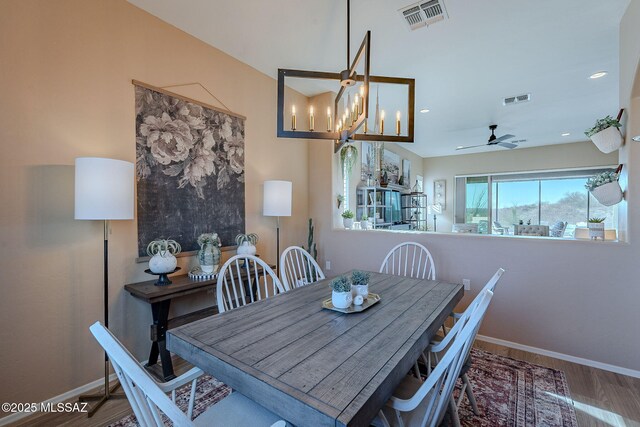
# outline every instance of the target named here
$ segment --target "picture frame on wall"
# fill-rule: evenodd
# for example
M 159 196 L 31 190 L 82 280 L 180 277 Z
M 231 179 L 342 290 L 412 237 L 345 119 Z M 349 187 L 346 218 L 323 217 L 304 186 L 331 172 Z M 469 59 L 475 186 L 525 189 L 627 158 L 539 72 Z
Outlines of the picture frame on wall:
M 399 179 L 401 172 L 401 168 L 400 159 L 399 155 L 385 148 L 382 161 L 382 173 L 387 172 L 388 182 L 390 184 L 398 184 Z
M 402 184 L 405 188 L 409 188 L 411 186 L 410 173 L 411 162 L 407 159 L 402 159 Z
M 375 172 L 375 157 L 376 159 L 374 148 L 372 144 L 367 142 L 363 141 L 361 147 L 361 180 L 368 185 L 373 185 L 367 180 L 373 181 L 376 179 Z

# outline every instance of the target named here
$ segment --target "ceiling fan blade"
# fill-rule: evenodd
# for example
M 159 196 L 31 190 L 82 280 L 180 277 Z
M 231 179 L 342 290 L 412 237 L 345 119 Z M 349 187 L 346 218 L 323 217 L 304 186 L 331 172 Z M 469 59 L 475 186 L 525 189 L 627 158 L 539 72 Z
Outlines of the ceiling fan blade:
M 461 150 L 473 148 L 486 146 L 489 144 L 483 144 L 479 145 L 469 146 L 457 147 L 456 150 Z
M 502 147 L 510 149 L 514 149 L 514 148 L 518 147 L 518 145 L 514 143 L 508 142 L 499 142 L 498 145 L 500 145 Z
M 515 138 L 515 135 L 507 134 L 506 134 L 499 137 L 492 141 L 493 144 L 498 143 L 508 139 Z

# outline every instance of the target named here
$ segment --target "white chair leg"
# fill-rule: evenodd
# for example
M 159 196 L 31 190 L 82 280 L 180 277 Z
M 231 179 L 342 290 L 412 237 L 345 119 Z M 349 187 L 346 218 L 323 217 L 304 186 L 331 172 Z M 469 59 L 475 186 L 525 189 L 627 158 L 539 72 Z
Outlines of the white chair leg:
M 475 397 L 473 393 L 472 387 L 468 377 L 466 373 L 462 376 L 462 380 L 465 385 L 466 383 L 465 392 L 469 400 L 471 406 L 475 415 L 480 415 L 480 411 L 479 411 Z
M 449 410 L 450 412 L 452 425 L 455 427 L 461 427 L 460 421 L 458 413 L 458 409 L 454 398 L 452 394 L 449 400 Z
M 417 360 L 414 364 L 414 374 L 418 380 L 421 380 L 421 378 L 419 366 Z

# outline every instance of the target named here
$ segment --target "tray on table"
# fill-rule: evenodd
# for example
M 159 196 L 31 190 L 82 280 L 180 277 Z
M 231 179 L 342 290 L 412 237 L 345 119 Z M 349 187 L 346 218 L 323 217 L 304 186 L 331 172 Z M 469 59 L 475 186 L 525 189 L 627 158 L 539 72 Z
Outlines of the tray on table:
M 377 294 L 369 293 L 367 299 L 365 299 L 362 305 L 358 306 L 353 304 L 349 307 L 344 309 L 340 308 L 337 308 L 333 306 L 331 298 L 324 300 L 322 303 L 323 308 L 348 314 L 361 312 L 365 310 L 380 301 L 380 296 Z

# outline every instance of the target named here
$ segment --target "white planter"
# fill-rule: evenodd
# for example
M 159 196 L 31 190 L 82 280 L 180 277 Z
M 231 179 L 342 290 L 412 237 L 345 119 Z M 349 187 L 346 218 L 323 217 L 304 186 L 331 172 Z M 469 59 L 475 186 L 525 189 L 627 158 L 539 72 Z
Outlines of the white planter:
M 160 253 L 153 255 L 149 261 L 149 268 L 152 272 L 157 274 L 164 273 L 170 273 L 174 271 L 177 266 L 177 260 L 175 256 L 169 252 L 165 252 L 162 256 Z
M 606 206 L 612 206 L 622 201 L 623 197 L 623 193 L 619 184 L 618 181 L 614 181 L 595 188 L 596 189 L 591 190 L 591 194 L 595 197 L 598 202 Z
M 343 224 L 346 229 L 351 229 L 353 226 L 354 221 L 353 218 L 343 218 Z
M 370 229 L 371 227 L 371 223 L 367 220 L 362 220 L 361 222 L 360 220 L 361 228 L 364 230 Z
M 352 303 L 353 299 L 352 292 L 340 292 L 332 291 L 332 303 L 334 307 L 344 309 L 350 307 Z
M 256 247 L 245 240 L 237 249 L 236 251 L 238 255 L 255 255 L 256 253 Z
M 604 240 L 605 231 L 604 230 L 604 223 L 588 223 L 589 233 L 589 237 L 593 240 L 600 238 L 600 239 Z
M 622 146 L 623 140 L 621 133 L 619 129 L 615 127 L 609 127 L 595 134 L 590 137 L 593 142 L 600 151 L 604 153 L 610 153 L 618 149 Z
M 358 295 L 362 296 L 364 298 L 362 299 L 367 299 L 369 291 L 368 290 L 368 284 L 366 285 L 352 285 L 352 295 L 354 298 Z

